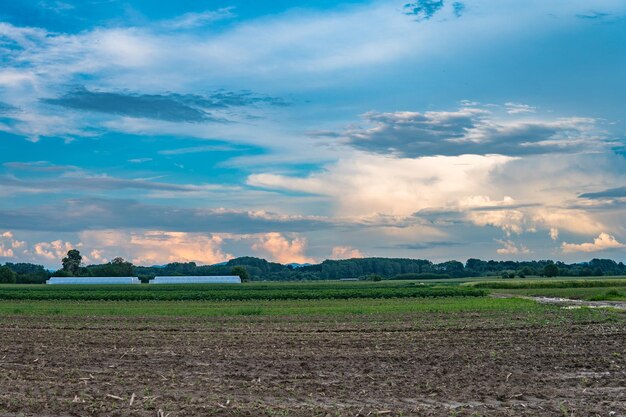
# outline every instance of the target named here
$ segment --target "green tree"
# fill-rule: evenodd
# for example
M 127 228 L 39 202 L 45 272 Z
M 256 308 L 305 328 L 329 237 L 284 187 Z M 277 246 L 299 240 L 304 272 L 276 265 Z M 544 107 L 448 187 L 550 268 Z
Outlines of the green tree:
M 116 257 L 109 263 L 113 266 L 116 276 L 133 276 L 133 267 L 132 263 L 126 261 L 121 257 Z
M 249 276 L 248 272 L 246 268 L 242 266 L 234 266 L 231 270 L 231 275 L 236 275 L 240 277 L 242 282 L 246 282 L 249 280 Z
M 17 274 L 7 266 L 0 266 L 0 283 L 16 283 L 16 280 Z
M 536 275 L 536 272 L 531 268 L 527 266 L 526 266 L 520 269 L 518 273 L 518 274 L 520 278 L 524 278 L 528 276 Z
M 62 259 L 62 269 L 66 272 L 74 276 L 79 276 L 80 266 L 82 261 L 82 257 L 77 249 L 72 249 L 67 252 L 67 256 Z
M 559 268 L 554 264 L 553 263 L 549 263 L 544 267 L 543 274 L 547 277 L 555 277 L 559 275 Z

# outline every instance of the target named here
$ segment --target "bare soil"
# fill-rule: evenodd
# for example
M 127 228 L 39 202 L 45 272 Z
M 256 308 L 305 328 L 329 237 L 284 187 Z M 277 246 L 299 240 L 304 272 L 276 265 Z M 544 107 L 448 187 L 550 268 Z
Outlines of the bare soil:
M 447 320 L 443 314 L 431 319 L 416 315 L 283 318 L 253 317 L 196 319 L 98 317 L 80 318 L 0 317 L 0 416 L 308 416 L 418 415 L 423 416 L 626 416 L 626 328 L 624 323 L 576 323 L 545 325 L 482 323 L 478 317 L 456 317 L 446 325 L 429 325 Z

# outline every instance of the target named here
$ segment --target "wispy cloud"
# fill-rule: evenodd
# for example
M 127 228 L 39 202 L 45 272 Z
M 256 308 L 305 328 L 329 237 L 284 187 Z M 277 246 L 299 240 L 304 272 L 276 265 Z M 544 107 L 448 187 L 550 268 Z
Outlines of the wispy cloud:
M 233 12 L 233 7 L 229 7 L 225 8 L 221 8 L 216 10 L 209 10 L 201 12 L 190 12 L 169 20 L 160 21 L 160 26 L 170 29 L 176 30 L 183 29 L 193 29 L 207 25 L 218 21 L 232 18 L 236 16 Z
M 71 174 L 53 179 L 20 179 L 13 176 L 0 176 L 0 184 L 6 187 L 13 188 L 15 192 L 37 190 L 41 193 L 45 193 L 64 192 L 69 189 L 96 190 L 118 190 L 125 189 L 146 190 L 178 192 L 194 192 L 228 190 L 229 187 L 217 184 L 180 184 L 159 182 L 142 179 L 130 179 L 114 177 L 104 175 L 94 176 L 81 173 L 79 174 Z M 40 171 L 49 172 L 59 171 L 58 167 L 40 167 Z M 60 171 L 66 171 L 66 169 L 60 169 Z
M 497 240 L 503 247 L 496 250 L 497 253 L 503 255 L 524 255 L 532 252 L 525 246 L 519 243 L 519 245 L 512 241 L 508 240 Z
M 92 198 L 84 198 L 65 201 L 61 204 L 43 204 L 33 207 L 14 209 L 0 209 L 0 228 L 39 231 L 74 232 L 97 229 L 141 229 L 192 232 L 206 230 L 215 233 L 262 233 L 278 230 L 288 232 L 310 231 L 332 227 L 334 221 L 317 217 L 296 215 L 292 216 L 262 211 L 250 211 L 219 208 L 211 209 L 148 204 L 132 200 Z
M 581 19 L 590 20 L 595 20 L 604 19 L 611 16 L 611 13 L 606 12 L 594 11 L 588 11 L 590 12 L 576 14 L 577 17 Z
M 39 172 L 50 172 L 48 173 L 57 172 L 80 171 L 79 167 L 71 165 L 57 165 L 52 163 L 48 161 L 34 161 L 30 162 L 7 162 L 3 164 L 7 168 L 14 170 L 26 171 Z
M 446 247 L 459 246 L 463 244 L 459 242 L 449 241 L 427 241 L 425 242 L 420 242 L 401 244 L 394 245 L 393 247 L 398 248 L 416 250 L 422 250 L 441 247 Z
M 159 154 L 166 155 L 176 155 L 196 153 L 211 152 L 225 152 L 232 151 L 240 149 L 240 148 L 230 145 L 198 145 L 200 146 L 187 147 L 175 149 L 163 150 L 159 151 Z
M 525 104 L 509 102 L 507 102 L 506 104 L 505 102 L 505 107 L 508 114 L 514 114 L 535 113 L 536 111 L 536 107 Z
M 128 162 L 135 164 L 139 164 L 152 161 L 154 159 L 152 158 L 145 157 L 143 158 L 133 158 L 128 160 Z
M 611 198 L 626 198 L 626 186 L 614 188 L 596 192 L 584 193 L 579 196 L 582 198 L 594 199 Z

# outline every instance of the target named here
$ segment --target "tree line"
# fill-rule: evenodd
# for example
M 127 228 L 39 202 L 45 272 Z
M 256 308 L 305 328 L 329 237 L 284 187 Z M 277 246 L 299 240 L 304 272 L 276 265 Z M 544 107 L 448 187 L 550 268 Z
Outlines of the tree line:
M 355 278 L 363 280 L 412 279 L 457 278 L 475 276 L 499 276 L 506 278 L 533 276 L 595 276 L 626 275 L 626 267 L 623 263 L 608 259 L 593 259 L 588 262 L 570 264 L 548 260 L 526 261 L 487 261 L 473 258 L 464 263 L 455 260 L 440 263 L 436 263 L 423 259 L 393 258 L 383 258 L 377 257 L 340 260 L 327 260 L 318 264 L 301 266 L 285 265 L 254 257 L 239 257 L 222 264 L 212 265 L 198 265 L 193 262 L 175 262 L 160 266 L 136 266 L 120 257 L 104 264 L 84 265 L 79 250 L 72 249 L 61 261 L 61 268 L 55 271 L 49 271 L 42 266 L 29 263 L 6 263 L 0 267 L 0 283 L 43 283 L 52 276 L 100 277 L 105 276 L 138 276 L 144 283 L 157 276 L 239 275 L 243 280 L 262 281 L 329 280 Z

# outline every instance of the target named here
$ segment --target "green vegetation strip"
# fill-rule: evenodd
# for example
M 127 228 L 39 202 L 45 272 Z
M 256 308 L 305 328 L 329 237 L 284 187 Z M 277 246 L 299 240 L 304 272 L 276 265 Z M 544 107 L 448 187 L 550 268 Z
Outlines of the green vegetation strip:
M 6 316 L 19 315 L 40 315 L 49 316 L 60 315 L 83 316 L 210 316 L 299 316 L 322 315 L 364 314 L 449 313 L 480 312 L 490 312 L 500 317 L 512 313 L 535 313 L 540 315 L 548 311 L 557 311 L 556 307 L 541 305 L 530 300 L 520 299 L 499 299 L 487 297 L 450 297 L 441 299 L 420 298 L 408 299 L 363 299 L 341 300 L 292 300 L 214 301 L 84 301 L 50 300 L 37 301 L 29 300 L 12 300 L 0 302 L 0 315 Z
M 591 301 L 626 301 L 626 287 L 589 287 L 587 288 L 547 288 L 525 289 L 494 289 L 492 293 L 502 293 L 507 294 L 540 297 L 560 298 L 577 299 Z
M 86 300 L 135 301 L 147 300 L 164 301 L 219 301 L 253 300 L 358 299 L 368 298 L 381 299 L 389 298 L 468 297 L 479 297 L 487 294 L 487 290 L 469 287 L 433 286 L 418 285 L 414 283 L 382 284 L 369 284 L 358 283 L 352 284 L 320 283 L 316 285 L 288 284 L 203 285 L 136 285 L 132 286 L 110 285 L 87 285 L 0 286 L 0 300 Z
M 463 284 L 475 288 L 502 289 L 529 289 L 552 288 L 582 288 L 605 287 L 626 287 L 626 279 L 606 279 L 584 280 L 533 280 L 487 281 Z
M 205 326 L 231 326 L 239 323 L 248 325 L 258 319 L 264 322 L 281 323 L 288 321 L 301 321 L 315 328 L 317 322 L 324 322 L 323 315 L 340 323 L 377 323 L 382 326 L 391 323 L 411 323 L 411 326 L 429 328 L 473 328 L 543 326 L 566 326 L 577 323 L 625 322 L 626 314 L 617 310 L 584 308 L 572 310 L 563 309 L 557 306 L 540 304 L 526 299 L 499 299 L 488 297 L 450 297 L 446 298 L 427 298 L 324 300 L 278 300 L 224 301 L 134 301 L 8 300 L 0 301 L 0 319 L 9 321 L 26 316 L 45 317 L 48 324 L 55 323 L 64 328 L 69 325 L 65 317 L 105 317 L 115 317 L 115 322 L 125 327 L 124 320 L 136 324 L 138 319 L 177 320 L 181 318 L 200 318 Z M 75 324 L 83 327 L 84 320 L 79 320 Z M 218 317 L 217 321 L 205 320 Z

